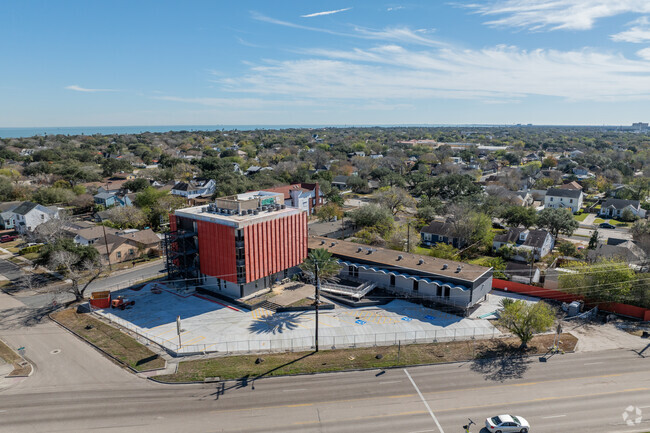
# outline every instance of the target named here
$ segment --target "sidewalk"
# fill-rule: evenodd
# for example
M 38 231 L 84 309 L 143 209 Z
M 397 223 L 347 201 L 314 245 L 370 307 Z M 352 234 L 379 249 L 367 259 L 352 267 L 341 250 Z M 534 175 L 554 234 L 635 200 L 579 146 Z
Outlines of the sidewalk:
M 597 215 L 595 214 L 589 214 L 581 223 L 580 221 L 580 226 L 584 228 L 593 228 L 594 226 L 594 221 L 597 217 Z

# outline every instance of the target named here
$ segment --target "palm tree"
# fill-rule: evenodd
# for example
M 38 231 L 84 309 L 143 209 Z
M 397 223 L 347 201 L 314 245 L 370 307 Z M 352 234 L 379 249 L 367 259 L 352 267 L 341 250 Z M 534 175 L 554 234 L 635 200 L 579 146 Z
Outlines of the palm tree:
M 315 281 L 315 310 L 316 314 L 315 329 L 315 350 L 317 353 L 319 349 L 318 340 L 318 325 L 321 281 L 326 281 L 331 279 L 338 274 L 340 270 L 340 266 L 337 261 L 330 252 L 323 248 L 312 250 L 304 262 L 300 266 L 301 270 Z

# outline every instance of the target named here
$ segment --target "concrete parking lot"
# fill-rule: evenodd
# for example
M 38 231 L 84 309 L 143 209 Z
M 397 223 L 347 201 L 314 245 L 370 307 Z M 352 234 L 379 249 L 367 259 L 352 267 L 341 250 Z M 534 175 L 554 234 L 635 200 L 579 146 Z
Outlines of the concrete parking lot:
M 98 310 L 97 313 L 141 335 L 173 352 L 186 354 L 207 352 L 228 353 L 238 353 L 298 350 L 310 350 L 313 346 L 315 313 L 311 311 L 277 313 L 261 308 L 249 311 L 193 293 L 183 294 L 158 284 L 162 290 L 157 294 L 151 291 L 155 284 L 150 284 L 138 291 L 128 290 L 113 293 L 135 301 L 135 305 L 125 310 Z M 395 300 L 381 307 L 343 308 L 320 312 L 319 341 L 321 348 L 339 348 L 355 346 L 390 345 L 401 343 L 444 341 L 477 338 L 489 338 L 501 334 L 489 321 L 482 319 L 467 319 L 400 300 Z M 176 319 L 179 315 L 181 319 L 181 331 L 179 344 Z

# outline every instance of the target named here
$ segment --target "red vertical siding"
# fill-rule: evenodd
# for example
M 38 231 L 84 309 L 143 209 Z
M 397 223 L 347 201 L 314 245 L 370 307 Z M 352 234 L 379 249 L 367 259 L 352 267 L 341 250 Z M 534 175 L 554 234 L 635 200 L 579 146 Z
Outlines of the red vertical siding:
M 307 254 L 307 217 L 304 212 L 297 215 L 292 215 L 287 217 L 279 218 L 245 227 L 246 261 L 246 282 L 251 282 L 299 264 L 303 261 Z
M 172 231 L 172 232 L 177 230 L 176 217 L 175 215 L 171 214 L 169 215 L 170 225 L 170 231 Z
M 216 277 L 230 282 L 237 283 L 236 272 L 236 268 L 235 229 L 224 225 L 198 220 L 197 225 L 199 244 L 200 269 L 203 274 Z

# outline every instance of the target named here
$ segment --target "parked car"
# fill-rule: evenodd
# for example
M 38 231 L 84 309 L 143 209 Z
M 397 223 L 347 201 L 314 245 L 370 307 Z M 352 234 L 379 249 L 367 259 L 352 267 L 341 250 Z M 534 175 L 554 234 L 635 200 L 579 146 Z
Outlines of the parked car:
M 505 414 L 486 419 L 486 428 L 491 433 L 508 433 L 512 432 L 523 433 L 528 433 L 530 427 L 528 422 L 523 417 L 508 415 Z
M 17 235 L 4 235 L 0 237 L 0 242 L 3 243 L 10 242 L 14 240 L 19 238 L 19 236 Z
M 609 223 L 605 222 L 602 223 L 600 223 L 599 226 L 601 228 L 610 229 L 614 229 L 617 227 Z

